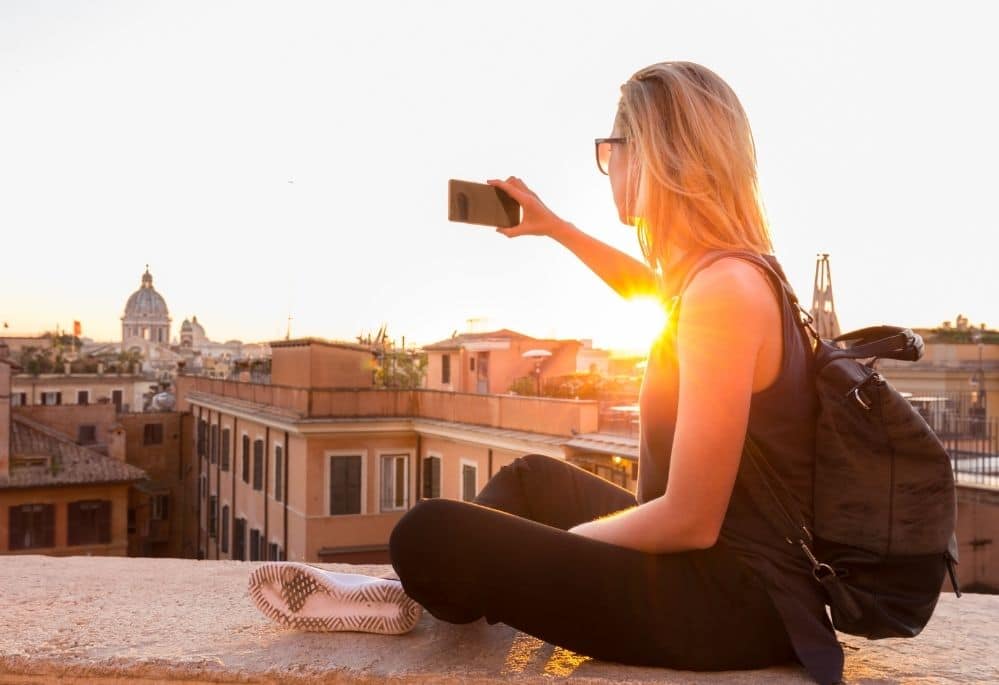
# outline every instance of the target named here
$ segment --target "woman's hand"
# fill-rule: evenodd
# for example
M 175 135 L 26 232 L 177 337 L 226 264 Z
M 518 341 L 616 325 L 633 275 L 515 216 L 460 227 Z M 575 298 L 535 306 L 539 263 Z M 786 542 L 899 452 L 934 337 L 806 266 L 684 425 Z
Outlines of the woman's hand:
M 486 180 L 488 184 L 502 189 L 521 205 L 523 213 L 521 221 L 518 225 L 511 227 L 502 227 L 495 229 L 508 237 L 514 237 L 524 235 L 535 235 L 553 237 L 557 237 L 557 233 L 567 224 L 547 207 L 540 199 L 523 181 L 516 177 L 510 176 L 504 181 L 493 179 Z

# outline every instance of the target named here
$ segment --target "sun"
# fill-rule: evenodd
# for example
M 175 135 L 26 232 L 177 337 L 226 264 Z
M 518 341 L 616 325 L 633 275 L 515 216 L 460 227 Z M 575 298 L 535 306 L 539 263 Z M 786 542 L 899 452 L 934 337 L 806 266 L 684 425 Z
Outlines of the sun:
M 621 301 L 609 311 L 605 311 L 600 326 L 601 338 L 607 342 L 603 346 L 617 352 L 645 354 L 655 339 L 662 334 L 667 323 L 667 313 L 662 303 L 657 298 L 644 296 Z

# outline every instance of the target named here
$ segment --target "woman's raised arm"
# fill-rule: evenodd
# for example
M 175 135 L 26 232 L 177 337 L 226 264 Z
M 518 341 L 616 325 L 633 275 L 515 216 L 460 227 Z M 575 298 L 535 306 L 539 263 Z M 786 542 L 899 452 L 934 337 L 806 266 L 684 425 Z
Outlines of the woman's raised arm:
M 616 292 L 624 298 L 639 296 L 655 296 L 657 288 L 655 275 L 646 264 L 590 236 L 556 215 L 518 178 L 510 177 L 505 181 L 491 179 L 486 182 L 507 191 L 523 208 L 522 220 L 517 226 L 506 228 L 497 228 L 497 231 L 509 237 L 532 235 L 548 236 L 565 246 Z

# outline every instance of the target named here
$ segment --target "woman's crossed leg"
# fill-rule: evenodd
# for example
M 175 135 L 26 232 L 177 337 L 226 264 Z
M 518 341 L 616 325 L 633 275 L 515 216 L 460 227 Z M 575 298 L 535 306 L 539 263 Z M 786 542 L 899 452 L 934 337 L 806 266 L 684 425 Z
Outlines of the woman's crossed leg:
M 569 527 L 636 504 L 633 494 L 570 463 L 540 455 L 527 455 L 502 468 L 471 503 L 446 499 L 421 500 L 395 525 L 390 538 L 391 561 L 407 594 L 438 618 L 458 624 L 484 618 L 490 623 L 499 622 L 581 654 L 624 663 L 696 669 L 756 668 L 793 658 L 782 625 L 759 584 L 725 546 L 676 554 L 653 555 L 568 533 Z

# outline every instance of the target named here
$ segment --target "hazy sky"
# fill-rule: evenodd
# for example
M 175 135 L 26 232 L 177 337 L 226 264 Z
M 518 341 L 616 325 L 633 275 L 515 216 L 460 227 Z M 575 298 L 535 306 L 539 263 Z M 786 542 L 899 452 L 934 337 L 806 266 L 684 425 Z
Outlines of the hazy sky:
M 84 336 L 117 340 L 125 300 L 138 286 L 146 262 L 170 308 L 175 336 L 183 319 L 196 313 L 212 339 L 266 340 L 283 337 L 290 311 L 293 334 L 350 339 L 387 321 L 390 335 L 425 344 L 447 336 L 471 318 L 538 336 L 589 337 L 599 346 L 643 349 L 662 320 L 648 304 L 624 302 L 554 241 L 536 237 L 507 238 L 490 229 L 446 221 L 446 180 L 521 176 L 551 208 L 581 228 L 638 256 L 634 229 L 618 224 L 608 182 L 594 167 L 592 138 L 608 134 L 622 82 L 647 63 L 682 58 L 709 65 L 732 85 L 749 114 L 758 147 L 762 190 L 780 259 L 801 299 L 810 301 L 816 252 L 830 252 L 837 309 L 844 330 L 871 324 L 936 325 L 959 314 L 999 327 L 996 272 L 999 123 L 997 12 L 988 2 L 506 2 L 4 2 L 0 9 L 0 314 L 10 333 L 31 333 L 82 320 Z

